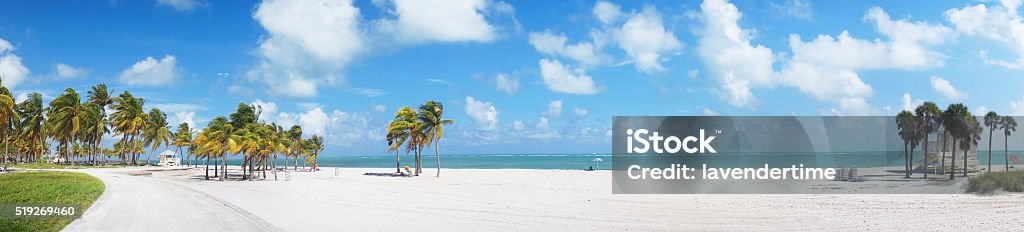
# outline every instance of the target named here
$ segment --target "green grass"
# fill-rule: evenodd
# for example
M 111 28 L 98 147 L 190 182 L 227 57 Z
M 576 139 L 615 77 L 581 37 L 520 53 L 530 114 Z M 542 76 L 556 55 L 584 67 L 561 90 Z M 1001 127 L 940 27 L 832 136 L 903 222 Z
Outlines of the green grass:
M 978 193 L 992 193 L 998 190 L 1002 190 L 1008 192 L 1024 192 L 1024 171 L 1012 171 L 1010 172 L 987 172 L 975 177 L 969 179 L 966 185 L 967 192 Z
M 7 208 L 12 204 L 55 205 L 65 205 L 76 206 L 76 213 L 80 215 L 103 193 L 105 186 L 98 178 L 82 173 L 46 171 L 38 172 L 24 172 L 5 174 L 0 174 L 0 204 Z M 70 217 L 52 217 L 18 218 L 0 216 L 0 230 L 7 231 L 59 231 L 76 218 Z M 14 211 L 11 209 L 4 209 L 4 211 Z
M 128 166 L 123 164 L 105 165 L 94 166 L 78 165 L 54 164 L 46 163 L 23 163 L 21 164 L 9 165 L 8 168 L 29 169 L 74 169 L 97 168 L 108 168 L 125 167 Z

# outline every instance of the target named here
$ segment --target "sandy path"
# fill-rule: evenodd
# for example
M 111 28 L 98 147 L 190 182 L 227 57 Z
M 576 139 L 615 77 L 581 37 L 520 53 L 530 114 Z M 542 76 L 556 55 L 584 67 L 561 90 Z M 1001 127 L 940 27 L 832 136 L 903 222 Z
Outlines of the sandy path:
M 259 224 L 258 218 L 247 214 L 244 210 L 234 209 L 232 204 L 224 202 L 200 192 L 161 179 L 145 176 L 135 176 L 125 175 L 130 169 L 88 169 L 80 171 L 99 177 L 106 185 L 106 190 L 97 202 L 87 210 L 83 216 L 66 227 L 63 231 L 266 231 L 274 228 Z
M 290 181 L 219 182 L 198 180 L 185 173 L 160 177 L 221 198 L 256 215 L 277 227 L 289 231 L 333 231 L 338 230 L 355 231 L 412 230 L 440 231 L 519 230 L 524 231 L 721 230 L 796 230 L 817 229 L 840 230 L 949 230 L 957 228 L 982 228 L 986 230 L 1020 230 L 1024 225 L 1024 195 L 981 196 L 958 194 L 892 195 L 611 195 L 610 173 L 554 170 L 445 170 L 442 178 L 427 176 L 414 178 L 363 176 L 364 172 L 388 172 L 390 169 L 341 169 L 339 175 L 335 177 L 333 167 L 317 173 L 294 173 Z

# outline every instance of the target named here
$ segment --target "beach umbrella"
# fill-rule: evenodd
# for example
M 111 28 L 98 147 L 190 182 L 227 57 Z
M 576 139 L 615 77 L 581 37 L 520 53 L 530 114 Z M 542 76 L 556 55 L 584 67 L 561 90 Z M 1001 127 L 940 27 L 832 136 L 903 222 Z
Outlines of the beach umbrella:
M 597 166 L 597 169 L 600 169 L 599 164 L 601 162 L 602 162 L 604 161 L 600 158 L 596 158 L 592 160 L 593 163 L 594 161 L 596 165 L 594 166 Z

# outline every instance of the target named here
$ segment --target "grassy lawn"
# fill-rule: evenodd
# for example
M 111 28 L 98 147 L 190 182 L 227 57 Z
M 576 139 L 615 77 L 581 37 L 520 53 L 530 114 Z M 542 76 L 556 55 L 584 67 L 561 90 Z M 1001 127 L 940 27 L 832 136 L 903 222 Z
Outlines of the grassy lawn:
M 96 177 L 81 173 L 46 171 L 38 172 L 24 172 L 5 174 L 0 174 L 0 205 L 3 205 L 4 216 L 0 216 L 0 230 L 7 231 L 59 231 L 75 219 L 71 217 L 51 217 L 17 218 L 6 216 L 12 210 L 9 204 L 60 205 L 71 205 L 76 206 L 76 214 L 81 215 L 104 191 L 105 185 Z
M 1008 172 L 987 172 L 975 177 L 969 179 L 966 185 L 967 192 L 978 193 L 991 193 L 1000 190 L 1008 192 L 1024 192 L 1024 171 L 1012 171 Z

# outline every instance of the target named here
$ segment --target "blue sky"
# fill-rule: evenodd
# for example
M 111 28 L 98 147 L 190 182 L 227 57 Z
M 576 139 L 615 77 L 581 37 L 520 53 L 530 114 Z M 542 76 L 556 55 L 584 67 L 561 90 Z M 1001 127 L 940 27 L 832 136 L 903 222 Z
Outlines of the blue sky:
M 975 112 L 988 110 L 1017 115 L 1024 115 L 1024 22 L 1018 10 L 1021 1 L 739 1 L 541 1 L 507 2 L 492 0 L 349 0 L 247 1 L 158 0 L 154 1 L 23 1 L 4 3 L 0 10 L 0 76 L 21 100 L 26 93 L 41 92 L 48 101 L 68 86 L 83 92 L 101 81 L 119 91 L 128 90 L 147 99 L 147 106 L 164 109 L 173 122 L 190 122 L 204 127 L 212 117 L 230 114 L 238 103 L 259 104 L 266 110 L 261 119 L 287 125 L 300 124 L 309 132 L 327 135 L 328 155 L 364 155 L 385 153 L 384 128 L 396 109 L 432 99 L 445 103 L 446 116 L 459 122 L 449 128 L 441 146 L 445 153 L 588 153 L 610 151 L 610 117 L 618 115 L 891 115 L 924 99 L 939 103 L 964 102 Z

